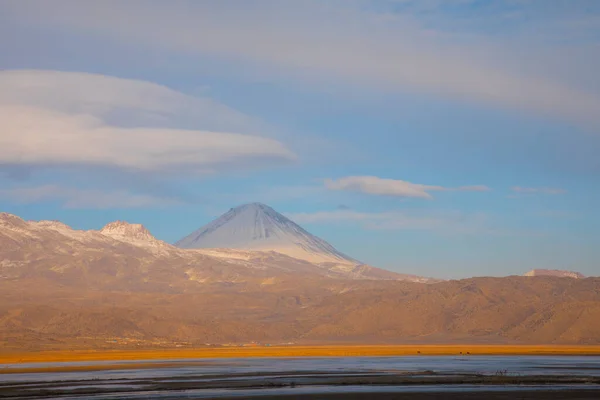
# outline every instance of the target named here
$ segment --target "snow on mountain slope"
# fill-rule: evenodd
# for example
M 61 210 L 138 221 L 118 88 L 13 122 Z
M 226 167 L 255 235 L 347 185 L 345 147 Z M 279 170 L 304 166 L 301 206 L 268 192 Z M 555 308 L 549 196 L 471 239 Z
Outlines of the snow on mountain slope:
M 99 232 L 104 235 L 120 241 L 126 242 L 140 246 L 158 248 L 171 247 L 170 245 L 157 239 L 141 224 L 133 224 L 123 221 L 114 221 L 104 226 Z
M 276 251 L 269 249 L 238 249 L 226 248 L 186 249 L 173 246 L 157 239 L 142 225 L 118 221 L 110 223 L 100 230 L 78 230 L 58 221 L 27 221 L 7 213 L 0 213 L 0 279 L 30 274 L 41 276 L 49 272 L 70 275 L 77 274 L 93 265 L 102 264 L 93 272 L 118 277 L 129 277 L 133 279 L 150 279 L 145 275 L 152 273 L 161 284 L 187 276 L 191 280 L 199 282 L 238 282 L 256 279 L 269 279 L 283 275 L 358 280 L 404 280 L 416 282 L 430 282 L 429 279 L 395 273 L 362 264 L 338 252 L 325 242 L 311 235 L 295 224 L 271 210 L 271 215 L 264 216 L 262 210 L 255 225 L 259 227 L 251 233 L 277 244 Z M 296 245 L 292 252 L 300 257 L 285 253 L 292 245 Z M 239 230 L 248 231 L 243 225 Z
M 327 242 L 311 234 L 292 221 L 268 206 L 260 203 L 251 203 L 234 208 L 212 222 L 175 243 L 176 246 L 183 248 L 225 248 L 246 250 L 273 251 L 297 258 L 316 263 L 334 263 L 354 266 L 361 263 L 337 250 Z
M 573 271 L 557 270 L 538 269 L 534 269 L 523 275 L 526 276 L 546 276 L 565 277 L 577 279 L 584 279 L 585 276 L 578 272 Z
M 100 230 L 77 230 L 57 221 L 27 221 L 8 213 L 0 213 L 0 280 L 14 280 L 35 277 L 59 281 L 73 285 L 105 285 L 135 290 L 152 287 L 158 290 L 183 289 L 187 287 L 198 289 L 197 284 L 246 283 L 280 282 L 305 280 L 316 282 L 329 279 L 356 280 L 393 280 L 402 279 L 402 275 L 362 265 L 354 266 L 351 271 L 339 270 L 271 251 L 220 249 L 182 249 L 156 239 L 141 225 L 118 221 L 110 223 Z
M 0 234 L 8 234 L 14 244 L 19 244 L 26 239 L 38 239 L 45 238 L 47 242 L 52 242 L 65 244 L 74 243 L 83 243 L 87 245 L 92 243 L 108 245 L 115 245 L 121 243 L 125 243 L 155 251 L 161 252 L 169 248 L 176 250 L 176 248 L 165 242 L 156 239 L 142 224 L 131 224 L 121 221 L 111 222 L 99 231 L 95 230 L 77 230 L 59 221 L 42 220 L 38 221 L 26 221 L 17 216 L 6 213 L 0 213 Z
M 113 237 L 128 238 L 132 239 L 145 240 L 156 240 L 150 233 L 143 225 L 139 224 L 132 224 L 122 221 L 116 221 L 108 224 L 103 227 L 100 231 L 102 234 Z

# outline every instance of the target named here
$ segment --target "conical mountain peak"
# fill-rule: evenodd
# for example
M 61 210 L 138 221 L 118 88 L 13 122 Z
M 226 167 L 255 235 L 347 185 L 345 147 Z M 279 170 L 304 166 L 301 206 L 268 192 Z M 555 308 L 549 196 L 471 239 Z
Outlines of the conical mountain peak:
M 237 209 L 250 208 L 261 209 L 266 209 L 273 210 L 272 208 L 267 205 L 263 203 L 257 202 L 253 202 L 251 203 L 247 203 L 234 208 Z
M 231 209 L 230 211 L 241 212 L 245 210 L 252 210 L 265 212 L 270 213 L 276 213 L 276 211 L 267 205 L 259 202 L 252 202 L 254 203 L 249 203 L 241 205 Z
M 253 202 L 251 203 L 247 203 L 236 207 L 232 209 L 238 212 L 244 211 L 244 210 L 248 211 L 252 211 L 259 212 L 272 215 L 280 214 L 274 209 L 268 205 L 263 203 L 257 202 Z
M 220 217 L 196 231 L 175 243 L 176 246 L 184 248 L 224 248 L 252 250 L 274 251 L 313 262 L 333 262 L 351 264 L 358 264 L 358 262 L 338 251 L 325 241 L 311 234 L 292 221 L 269 206 L 261 203 L 249 203 L 231 209 Z

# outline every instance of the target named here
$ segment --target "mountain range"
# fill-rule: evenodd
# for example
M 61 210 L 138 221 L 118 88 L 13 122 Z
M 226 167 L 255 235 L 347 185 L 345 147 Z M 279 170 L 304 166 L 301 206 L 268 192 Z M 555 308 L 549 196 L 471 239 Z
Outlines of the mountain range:
M 159 343 L 167 345 L 182 341 L 193 344 L 260 341 L 305 343 L 341 341 L 367 342 L 444 341 L 567 343 L 600 343 L 600 278 L 568 279 L 571 274 L 539 271 L 527 277 L 477 278 L 455 281 L 443 281 L 399 274 L 359 263 L 303 229 L 269 207 L 261 204 L 250 204 L 233 209 L 217 220 L 173 245 L 156 239 L 143 225 L 115 221 L 96 231 L 75 230 L 58 221 L 26 221 L 12 214 L 0 213 L 0 346 L 32 349 L 114 346 L 108 343 L 136 342 L 138 346 Z

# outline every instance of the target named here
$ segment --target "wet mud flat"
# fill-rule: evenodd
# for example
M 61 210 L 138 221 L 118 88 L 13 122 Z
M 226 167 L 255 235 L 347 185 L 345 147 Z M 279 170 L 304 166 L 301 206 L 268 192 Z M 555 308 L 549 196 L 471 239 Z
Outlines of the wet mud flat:
M 291 371 L 276 373 L 243 373 L 223 375 L 199 375 L 130 379 L 92 379 L 80 380 L 4 382 L 0 384 L 0 399 L 204 399 L 209 398 L 232 399 L 342 399 L 410 399 L 417 400 L 440 399 L 490 399 L 494 400 L 543 399 L 600 399 L 600 376 L 495 376 L 472 374 L 437 374 L 431 371 L 422 371 L 407 373 L 367 373 L 363 371 L 335 373 L 318 371 L 306 372 Z
M 295 400 L 440 400 L 444 399 L 451 400 L 556 400 L 562 399 L 567 400 L 597 400 L 600 393 L 583 390 L 547 390 L 542 389 L 533 391 L 494 391 L 452 392 L 441 391 L 431 392 L 391 392 L 339 393 L 298 394 L 266 396 L 245 396 L 244 399 L 253 400 L 263 399 L 264 400 L 272 399 Z M 240 397 L 226 398 L 221 397 L 220 400 L 238 400 Z

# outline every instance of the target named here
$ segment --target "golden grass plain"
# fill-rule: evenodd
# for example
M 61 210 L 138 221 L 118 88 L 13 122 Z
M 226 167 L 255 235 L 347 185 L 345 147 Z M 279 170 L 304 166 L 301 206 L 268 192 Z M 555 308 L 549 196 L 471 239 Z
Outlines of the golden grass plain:
M 202 348 L 194 349 L 118 350 L 91 350 L 24 352 L 0 352 L 0 364 L 13 364 L 43 362 L 102 361 L 134 361 L 181 360 L 223 358 L 282 357 L 338 357 L 361 356 L 414 356 L 491 355 L 581 355 L 600 356 L 600 346 L 568 345 L 477 345 L 460 344 L 462 345 L 356 345 L 304 346 L 242 347 Z M 0 372 L 8 372 L 10 368 L 2 368 Z M 107 367 L 121 368 L 115 365 Z

